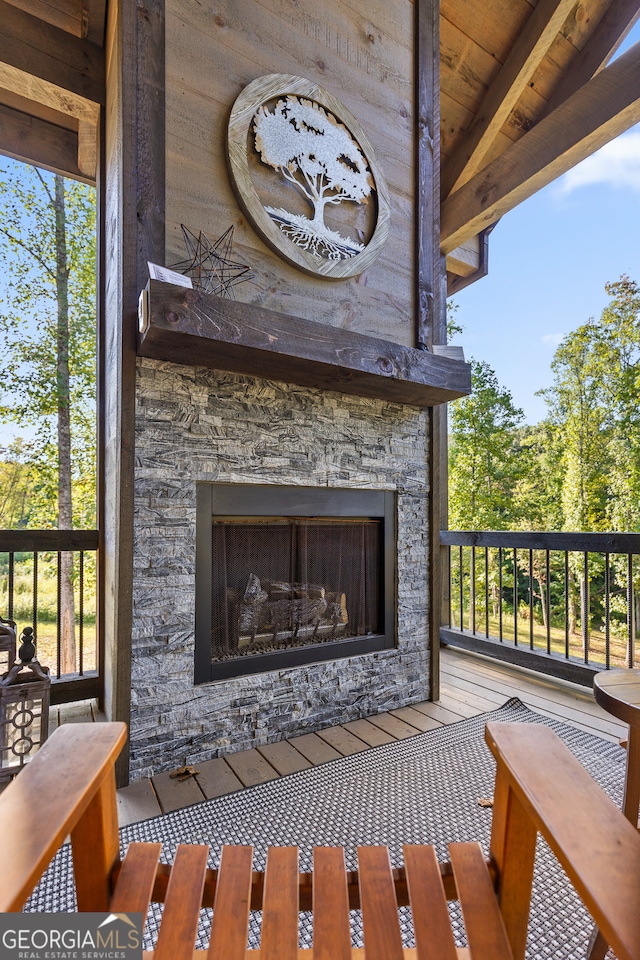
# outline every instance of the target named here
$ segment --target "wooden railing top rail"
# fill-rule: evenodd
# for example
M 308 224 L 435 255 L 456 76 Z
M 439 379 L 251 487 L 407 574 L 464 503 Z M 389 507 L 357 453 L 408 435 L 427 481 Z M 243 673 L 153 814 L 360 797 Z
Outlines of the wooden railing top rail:
M 511 549 L 553 550 L 618 554 L 640 554 L 640 533 L 588 532 L 487 531 L 472 531 L 444 530 L 440 532 L 441 545 L 460 546 L 499 547 Z
M 1 529 L 0 534 L 0 553 L 51 551 L 67 551 L 98 550 L 99 534 L 97 530 L 60 530 L 56 529 L 46 530 L 19 529 L 13 530 Z

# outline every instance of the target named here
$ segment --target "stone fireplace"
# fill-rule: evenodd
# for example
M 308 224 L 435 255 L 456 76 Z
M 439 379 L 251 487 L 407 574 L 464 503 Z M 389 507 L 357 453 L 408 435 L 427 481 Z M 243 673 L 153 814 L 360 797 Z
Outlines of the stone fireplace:
M 429 667 L 427 568 L 428 552 L 428 412 L 425 408 L 139 357 L 137 371 L 131 754 L 131 776 L 145 775 L 385 711 L 426 697 Z M 212 586 L 211 557 L 217 549 L 216 564 L 236 564 L 221 588 Z M 219 547 L 228 534 L 240 531 L 240 559 Z M 278 560 L 267 569 L 259 563 L 267 543 L 274 547 Z M 199 566 L 202 550 L 209 553 L 207 573 Z M 204 596 L 198 587 L 204 576 L 210 581 Z

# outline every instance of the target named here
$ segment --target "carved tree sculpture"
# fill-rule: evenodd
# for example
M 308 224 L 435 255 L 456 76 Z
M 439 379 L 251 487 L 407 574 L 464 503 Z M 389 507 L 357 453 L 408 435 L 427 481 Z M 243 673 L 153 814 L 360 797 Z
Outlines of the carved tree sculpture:
M 266 105 L 259 108 L 253 122 L 256 148 L 263 162 L 273 168 L 301 191 L 313 206 L 313 218 L 309 219 L 280 208 L 265 207 L 267 211 L 294 243 L 316 254 L 337 260 L 353 256 L 364 249 L 362 245 L 327 228 L 324 221 L 325 206 L 345 202 L 362 203 L 374 189 L 374 181 L 366 159 L 358 144 L 344 125 L 316 102 L 288 95 L 276 103 L 271 111 Z

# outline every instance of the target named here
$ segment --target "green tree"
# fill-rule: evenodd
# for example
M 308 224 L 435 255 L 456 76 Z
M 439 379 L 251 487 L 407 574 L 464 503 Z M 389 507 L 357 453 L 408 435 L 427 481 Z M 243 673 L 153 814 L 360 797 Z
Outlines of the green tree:
M 0 420 L 29 429 L 22 447 L 34 480 L 30 520 L 32 526 L 56 526 L 62 529 L 95 524 L 95 386 L 96 382 L 95 265 L 95 193 L 89 186 L 23 164 L 9 162 L 0 172 L 0 260 L 3 270 L 0 305 L 0 359 L 3 371 L 0 398 Z M 75 641 L 72 554 L 61 555 L 61 648 L 63 673 L 75 672 Z
M 28 522 L 31 485 L 29 467 L 23 462 L 22 451 L 22 440 L 16 440 L 6 448 L 0 448 L 0 528 L 13 529 L 26 526 Z
M 452 528 L 485 530 L 506 528 L 514 524 L 513 493 L 522 473 L 522 460 L 515 432 L 523 417 L 523 411 L 514 405 L 510 392 L 500 386 L 495 373 L 487 363 L 472 361 L 472 394 L 455 401 L 451 407 L 451 419 L 449 457 L 449 515 Z
M 548 405 L 550 422 L 555 426 L 561 439 L 563 480 L 561 493 L 563 514 L 563 530 L 590 531 L 602 530 L 605 524 L 607 493 L 607 450 L 611 414 L 603 402 L 602 368 L 597 359 L 598 326 L 591 320 L 565 337 L 555 353 L 551 366 L 554 376 L 553 387 L 541 392 Z
M 603 404 L 609 412 L 609 435 L 607 449 L 607 462 L 608 500 L 606 510 L 607 524 L 611 529 L 623 531 L 640 531 L 640 287 L 624 275 L 616 282 L 605 286 L 611 301 L 601 315 L 594 347 L 594 363 L 599 371 Z

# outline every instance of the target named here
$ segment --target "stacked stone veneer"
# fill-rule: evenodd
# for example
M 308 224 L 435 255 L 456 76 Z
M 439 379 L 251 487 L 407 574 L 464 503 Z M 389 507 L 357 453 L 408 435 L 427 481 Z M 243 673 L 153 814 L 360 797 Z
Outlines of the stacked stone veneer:
M 428 689 L 429 661 L 427 574 L 428 548 L 428 421 L 425 409 L 150 360 L 139 360 L 137 389 L 131 741 L 131 774 L 142 776 L 384 711 L 425 698 Z M 221 482 L 264 483 L 355 488 L 383 488 L 397 491 L 398 568 L 397 649 L 194 686 L 196 480 Z

